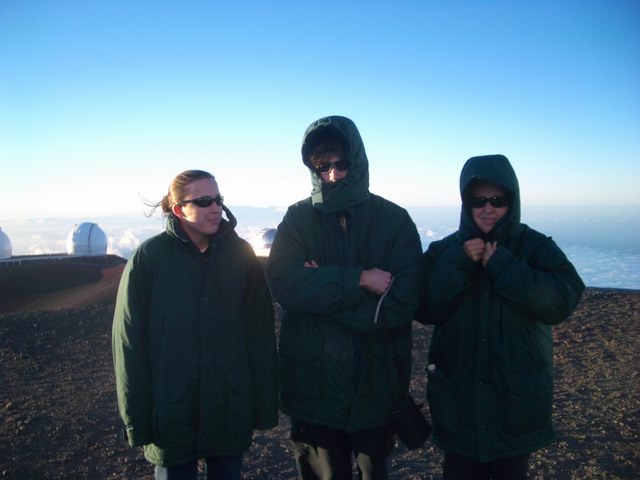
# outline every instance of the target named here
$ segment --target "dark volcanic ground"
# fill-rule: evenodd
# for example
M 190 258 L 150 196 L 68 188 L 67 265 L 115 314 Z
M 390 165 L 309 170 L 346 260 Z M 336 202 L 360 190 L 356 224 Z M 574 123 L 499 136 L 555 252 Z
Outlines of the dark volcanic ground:
M 0 478 L 21 479 L 151 479 L 152 467 L 146 463 L 138 449 L 132 449 L 121 439 L 111 358 L 110 337 L 113 302 L 108 301 L 92 306 L 46 310 L 47 305 L 30 299 L 38 308 L 0 314 Z M 640 479 L 640 405 L 639 384 L 640 292 L 588 289 L 572 319 L 555 328 L 556 350 L 556 404 L 554 412 L 560 439 L 555 445 L 536 454 L 532 461 L 532 479 Z M 277 429 L 258 433 L 244 463 L 244 479 L 295 479 L 295 468 L 287 438 L 287 420 L 283 417 Z M 400 445 L 395 449 L 390 462 L 391 479 L 436 479 L 441 477 L 441 453 L 429 442 L 427 449 L 408 452 Z M 416 398 L 424 399 L 426 377 L 424 370 L 430 328 L 415 324 L 414 378 L 412 388 Z M 56 308 L 68 306 L 61 292 L 49 306 Z M 97 282 L 96 288 L 113 295 L 114 291 Z

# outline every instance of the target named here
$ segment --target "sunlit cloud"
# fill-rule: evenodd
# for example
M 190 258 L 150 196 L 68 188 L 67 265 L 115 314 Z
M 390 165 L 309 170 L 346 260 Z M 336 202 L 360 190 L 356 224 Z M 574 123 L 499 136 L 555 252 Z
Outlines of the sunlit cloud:
M 629 210 L 619 211 L 614 215 L 596 215 L 592 210 L 587 213 L 582 209 L 549 209 L 534 209 L 524 221 L 555 240 L 574 264 L 587 286 L 599 287 L 640 289 L 640 249 L 633 241 L 638 237 L 640 228 L 639 213 Z M 66 238 L 73 226 L 87 219 L 50 219 L 12 222 L 1 225 L 2 231 L 9 237 L 13 247 L 13 255 L 66 254 Z M 128 259 L 136 248 L 147 239 L 163 231 L 164 225 L 161 217 L 148 218 L 139 216 L 125 217 L 109 217 L 94 219 L 104 231 L 108 239 L 108 253 Z M 264 242 L 264 233 L 269 229 L 277 227 L 284 213 L 282 208 L 230 207 L 238 222 L 235 230 L 239 236 L 249 242 L 258 255 L 268 255 L 269 249 Z M 427 249 L 431 242 L 439 240 L 456 231 L 459 215 L 457 209 L 429 209 L 408 209 L 417 227 L 423 251 Z
M 107 253 L 120 256 L 126 258 L 128 258 L 135 249 L 141 244 L 142 240 L 135 235 L 131 229 L 127 229 L 119 236 L 109 236 Z

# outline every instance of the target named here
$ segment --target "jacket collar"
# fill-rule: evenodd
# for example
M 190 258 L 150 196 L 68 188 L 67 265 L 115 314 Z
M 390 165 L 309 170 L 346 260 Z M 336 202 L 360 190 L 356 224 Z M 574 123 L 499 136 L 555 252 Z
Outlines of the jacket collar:
M 171 212 L 166 218 L 166 231 L 172 236 L 179 240 L 188 247 L 199 253 L 199 250 L 189 237 L 183 228 L 178 218 Z M 222 208 L 228 220 L 224 219 L 221 220 L 218 232 L 210 237 L 209 242 L 210 248 L 212 243 L 213 242 L 225 238 L 235 233 L 235 228 L 237 224 L 237 220 L 230 210 L 223 204 Z

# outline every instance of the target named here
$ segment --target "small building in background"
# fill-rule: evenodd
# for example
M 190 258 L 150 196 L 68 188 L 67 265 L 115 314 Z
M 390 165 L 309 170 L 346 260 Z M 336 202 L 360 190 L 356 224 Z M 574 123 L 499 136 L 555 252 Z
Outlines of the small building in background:
M 277 229 L 273 228 L 270 228 L 265 230 L 262 236 L 262 248 L 266 249 L 270 249 L 272 245 L 274 239 L 277 232 Z
M 12 255 L 12 247 L 8 236 L 0 230 L 0 313 L 19 311 L 23 308 L 39 308 L 40 299 L 47 297 L 50 305 L 56 305 L 63 294 L 70 305 L 91 305 L 95 303 L 114 302 L 118 283 L 126 261 L 123 257 L 107 253 L 108 241 L 105 233 L 96 223 L 86 222 L 73 226 L 67 237 L 67 253 L 54 253 L 31 255 Z M 91 289 L 91 285 L 98 285 L 86 298 L 81 297 Z
M 255 235 L 250 241 L 255 253 L 259 257 L 268 257 L 274 239 L 277 232 L 277 228 L 263 228 L 260 233 Z
M 0 259 L 7 259 L 11 258 L 12 254 L 12 245 L 9 237 L 3 232 L 0 227 Z
M 67 252 L 27 255 L 13 255 L 11 242 L 8 236 L 0 230 L 0 267 L 17 267 L 28 264 L 75 263 L 103 267 L 110 264 L 118 264 L 127 261 L 119 256 L 107 254 L 108 244 L 107 234 L 95 223 L 86 222 L 75 225 L 68 234 L 66 241 Z
M 107 252 L 108 242 L 106 234 L 97 224 L 89 222 L 85 222 L 80 224 L 76 224 L 68 234 L 66 242 L 68 255 L 81 256 L 104 256 Z

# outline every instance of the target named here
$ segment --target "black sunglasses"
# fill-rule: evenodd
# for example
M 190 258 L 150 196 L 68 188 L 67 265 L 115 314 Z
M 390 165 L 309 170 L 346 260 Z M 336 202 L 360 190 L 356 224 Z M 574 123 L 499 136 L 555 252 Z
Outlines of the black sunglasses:
M 206 208 L 211 206 L 215 202 L 218 207 L 222 205 L 224 201 L 224 197 L 222 195 L 218 195 L 214 198 L 207 196 L 201 197 L 194 199 L 184 200 L 177 205 L 182 206 L 186 204 L 191 203 L 201 208 Z
M 324 174 L 329 173 L 334 167 L 338 171 L 344 172 L 344 171 L 348 170 L 349 166 L 349 161 L 344 159 L 332 163 L 325 161 L 312 164 L 315 170 L 315 171 L 319 173 Z
M 510 201 L 509 197 L 505 196 L 495 196 L 489 197 L 479 196 L 470 196 L 467 200 L 469 204 L 472 208 L 481 208 L 485 207 L 487 203 L 490 203 L 492 207 L 497 208 L 502 208 L 508 206 Z

